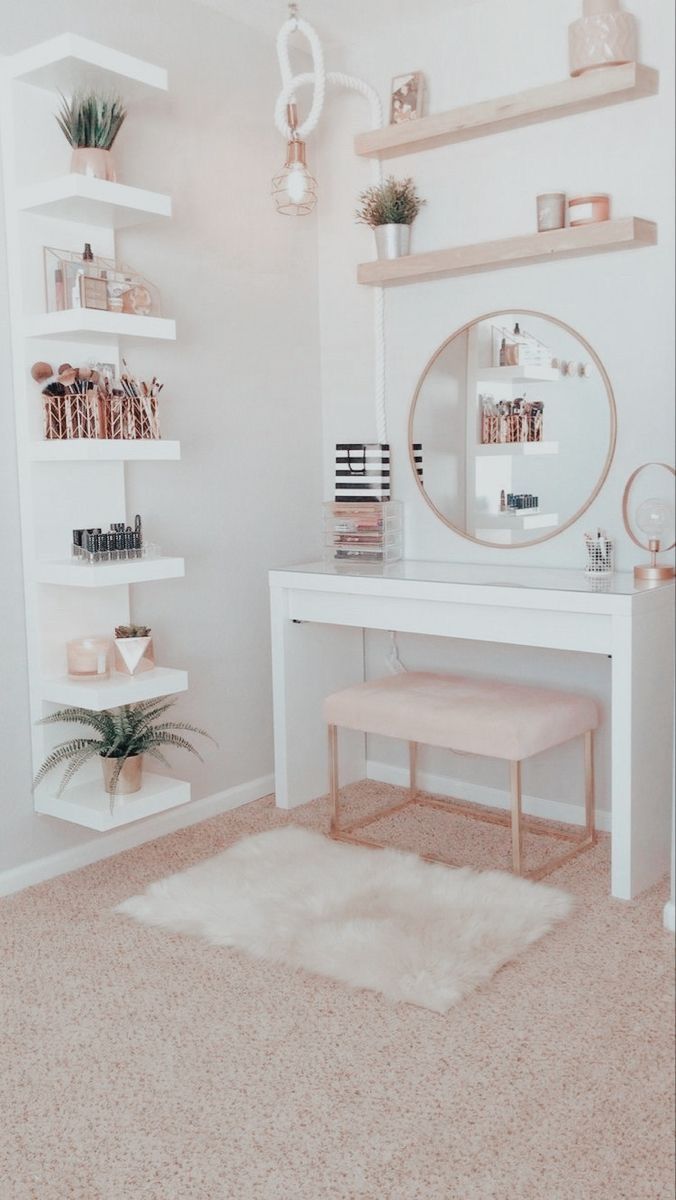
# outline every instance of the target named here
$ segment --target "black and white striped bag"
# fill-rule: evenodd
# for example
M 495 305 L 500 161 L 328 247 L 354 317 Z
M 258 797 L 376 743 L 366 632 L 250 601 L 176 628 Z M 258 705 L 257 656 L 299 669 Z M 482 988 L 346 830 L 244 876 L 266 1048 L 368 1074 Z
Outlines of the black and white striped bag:
M 423 460 L 422 443 L 413 443 L 411 448 L 412 450 L 412 456 L 416 474 L 420 484 L 422 487 L 423 481 Z
M 390 487 L 390 444 L 372 443 L 343 443 L 336 445 L 335 491 L 335 501 L 340 502 L 366 502 L 383 503 L 391 500 Z

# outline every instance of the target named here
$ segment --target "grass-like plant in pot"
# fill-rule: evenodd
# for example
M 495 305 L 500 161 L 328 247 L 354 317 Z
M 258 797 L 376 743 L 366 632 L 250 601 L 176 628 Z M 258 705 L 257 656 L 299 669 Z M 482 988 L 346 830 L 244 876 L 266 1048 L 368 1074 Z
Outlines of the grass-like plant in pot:
M 73 777 L 88 761 L 98 756 L 101 760 L 105 790 L 111 795 L 111 813 L 115 796 L 131 794 L 141 789 L 144 757 L 149 756 L 168 766 L 162 747 L 176 747 L 202 757 L 183 733 L 189 732 L 213 739 L 207 732 L 183 721 L 166 721 L 160 720 L 176 701 L 154 699 L 98 713 L 81 707 L 69 707 L 49 715 L 37 723 L 43 725 L 59 723 L 79 724 L 95 731 L 96 736 L 77 736 L 58 744 L 48 755 L 36 775 L 33 786 L 37 787 L 51 771 L 61 766 L 66 766 L 57 794 L 61 795 Z
M 390 175 L 384 182 L 366 189 L 359 197 L 359 206 L 356 212 L 358 222 L 368 225 L 374 230 L 378 257 L 392 259 L 408 254 L 410 249 L 410 229 L 421 208 L 427 202 L 419 197 L 412 177 L 399 181 Z
M 76 92 L 69 100 L 61 96 L 62 106 L 55 119 L 72 148 L 71 171 L 115 182 L 116 174 L 111 150 L 127 114 L 120 97 L 108 96 L 92 91 Z

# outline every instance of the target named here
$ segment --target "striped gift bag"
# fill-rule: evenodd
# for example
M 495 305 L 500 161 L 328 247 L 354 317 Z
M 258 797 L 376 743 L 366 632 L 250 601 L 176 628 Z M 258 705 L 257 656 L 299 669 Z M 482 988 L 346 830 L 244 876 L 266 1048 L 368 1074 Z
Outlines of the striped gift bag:
M 361 502 L 382 503 L 390 501 L 390 446 L 385 443 L 344 443 L 336 445 L 335 491 L 335 502 Z
M 411 445 L 412 455 L 415 471 L 420 484 L 422 487 L 423 481 L 423 451 L 421 443 L 412 443 Z

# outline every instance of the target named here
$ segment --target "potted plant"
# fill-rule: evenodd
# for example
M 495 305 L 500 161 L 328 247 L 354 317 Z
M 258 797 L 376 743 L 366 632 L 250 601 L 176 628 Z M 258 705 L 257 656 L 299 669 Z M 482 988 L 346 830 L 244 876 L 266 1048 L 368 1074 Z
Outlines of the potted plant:
M 408 178 L 400 182 L 390 175 L 383 183 L 370 187 L 360 195 L 356 216 L 358 221 L 368 225 L 374 230 L 378 257 L 391 259 L 407 255 L 410 249 L 410 228 L 425 201 L 418 196 L 413 180 Z
M 151 631 L 149 626 L 132 624 L 116 626 L 114 640 L 115 671 L 132 676 L 154 668 L 155 664 Z
M 71 171 L 96 178 L 115 181 L 116 175 L 111 149 L 127 114 L 120 97 L 100 95 L 94 91 L 74 93 L 70 100 L 61 97 L 62 105 L 56 119 L 67 140 L 73 149 L 71 159 Z
M 38 724 L 70 723 L 83 725 L 94 730 L 96 735 L 91 737 L 80 735 L 59 744 L 50 752 L 37 773 L 33 786 L 37 787 L 51 770 L 67 763 L 58 792 L 59 797 L 77 771 L 94 757 L 100 756 L 105 790 L 110 794 L 112 812 L 115 796 L 135 793 L 141 788 L 144 757 L 148 755 L 169 766 L 160 747 L 175 746 L 201 757 L 194 747 L 182 734 L 187 731 L 211 738 L 205 731 L 181 721 L 163 721 L 159 720 L 175 702 L 153 699 L 113 710 L 96 712 L 80 707 L 70 707 L 49 715 Z

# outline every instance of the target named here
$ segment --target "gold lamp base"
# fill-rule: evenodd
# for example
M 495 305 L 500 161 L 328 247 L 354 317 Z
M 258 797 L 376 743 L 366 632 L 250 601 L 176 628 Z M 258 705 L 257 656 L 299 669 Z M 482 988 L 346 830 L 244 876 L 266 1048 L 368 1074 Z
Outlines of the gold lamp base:
M 645 564 L 634 567 L 634 579 L 637 581 L 667 581 L 675 577 L 676 573 L 673 567 L 668 565 L 656 565 Z

